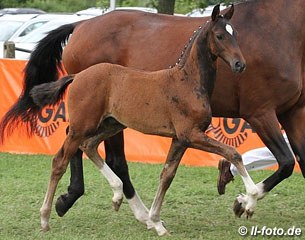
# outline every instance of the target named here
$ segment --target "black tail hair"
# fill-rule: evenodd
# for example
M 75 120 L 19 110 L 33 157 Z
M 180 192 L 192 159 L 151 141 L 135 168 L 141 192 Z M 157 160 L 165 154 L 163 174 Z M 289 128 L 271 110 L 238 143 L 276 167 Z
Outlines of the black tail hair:
M 41 109 L 48 105 L 54 106 L 55 105 L 63 98 L 65 91 L 68 85 L 73 82 L 74 76 L 75 75 L 69 75 L 64 77 L 57 81 L 48 83 L 41 84 L 36 86 L 30 91 L 30 95 L 35 105 Z
M 62 71 L 61 60 L 63 46 L 74 29 L 80 22 L 72 24 L 67 24 L 49 32 L 38 44 L 32 54 L 25 68 L 25 73 L 22 93 L 16 102 L 3 117 L 0 123 L 0 143 L 4 143 L 4 138 L 12 134 L 15 128 L 23 124 L 25 124 L 29 136 L 33 135 L 36 124 L 37 115 L 41 108 L 35 104 L 29 94 L 32 88 L 37 85 L 56 81 L 58 78 L 58 69 Z

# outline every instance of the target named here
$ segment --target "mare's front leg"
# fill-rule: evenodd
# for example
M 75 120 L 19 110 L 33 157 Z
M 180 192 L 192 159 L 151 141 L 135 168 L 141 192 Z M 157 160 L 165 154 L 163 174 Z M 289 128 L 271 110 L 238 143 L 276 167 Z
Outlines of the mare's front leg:
M 304 178 L 305 178 L 305 122 L 305 107 L 301 104 L 296 104 L 294 107 L 280 116 L 279 115 L 279 120 L 287 135 L 291 146 L 301 170 Z
M 268 112 L 263 115 L 259 114 L 248 119 L 246 119 L 257 132 L 260 138 L 273 154 L 277 160 L 279 164 L 279 168 L 269 177 L 263 181 L 257 184 L 258 190 L 259 190 L 258 199 L 261 199 L 278 184 L 286 178 L 287 178 L 292 174 L 295 162 L 293 156 L 286 143 L 280 130 L 276 115 L 272 112 Z M 243 214 L 246 200 L 247 201 L 246 197 L 240 196 L 235 203 L 234 208 L 235 213 L 239 216 Z
M 209 137 L 200 130 L 201 129 L 193 129 L 188 138 L 190 142 L 190 147 L 201 150 L 217 154 L 222 156 L 235 165 L 244 183 L 246 189 L 247 195 L 244 195 L 244 209 L 246 212 L 247 217 L 251 217 L 257 204 L 258 194 L 259 196 L 259 190 L 251 178 L 243 164 L 241 156 L 236 150 L 236 149 L 223 143 L 217 141 Z M 240 198 L 238 196 L 237 200 Z
M 123 191 L 125 196 L 134 215 L 137 220 L 147 225 L 148 228 L 150 228 L 149 221 L 149 211 L 142 201 L 140 197 L 135 190 L 129 176 L 128 167 L 124 151 L 124 145 L 123 130 L 115 135 L 109 138 L 104 141 L 105 146 L 106 158 L 106 162 L 116 175 L 120 178 L 123 183 Z
M 83 168 L 83 164 L 82 157 L 83 153 L 79 148 L 77 151 L 72 157 L 70 161 L 70 169 L 71 175 L 70 180 L 70 184 L 68 188 L 68 192 L 64 194 L 63 194 L 59 197 L 58 198 L 56 202 L 55 207 L 57 214 L 61 217 L 63 217 L 73 205 L 84 193 L 84 185 Z M 68 127 L 66 132 L 68 133 L 68 131 L 69 127 Z
M 167 158 L 166 162 L 160 176 L 160 183 L 156 194 L 149 213 L 150 220 L 152 221 L 153 226 L 157 232 L 159 236 L 163 235 L 168 234 L 168 232 L 160 219 L 160 214 L 162 203 L 164 199 L 166 192 L 170 185 L 175 175 L 180 162 L 183 155 L 187 147 L 176 139 L 173 139 L 170 148 Z
M 40 210 L 41 220 L 41 230 L 44 231 L 48 231 L 49 229 L 49 220 L 51 212 L 52 204 L 56 189 L 59 181 L 65 172 L 67 168 L 69 161 L 72 156 L 77 150 L 79 145 L 79 141 L 76 140 L 72 141 L 71 137 L 68 136 L 64 143 L 62 147 L 53 159 L 52 164 L 52 170 L 51 177 L 49 182 L 47 191 L 45 196 L 44 201 Z

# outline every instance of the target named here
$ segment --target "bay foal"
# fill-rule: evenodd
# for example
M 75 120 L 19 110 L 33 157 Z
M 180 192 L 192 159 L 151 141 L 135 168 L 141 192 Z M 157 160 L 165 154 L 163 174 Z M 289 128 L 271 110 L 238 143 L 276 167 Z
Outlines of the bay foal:
M 235 38 L 236 34 L 229 21 L 233 15 L 234 9 L 233 4 L 224 16 L 219 14 L 219 4 L 213 9 L 212 20 L 205 24 L 197 33 L 182 59 L 174 68 L 153 72 L 148 72 L 131 69 L 117 65 L 103 63 L 92 66 L 76 75 L 67 76 L 56 82 L 42 84 L 32 89 L 31 94 L 34 101 L 38 106 L 42 107 L 49 103 L 56 104 L 60 99 L 68 85 L 72 82 L 68 95 L 68 107 L 70 123 L 69 131 L 62 147 L 53 159 L 52 172 L 47 192 L 41 210 L 41 224 L 42 230 L 48 230 L 52 203 L 57 185 L 65 171 L 71 158 L 76 152 L 79 146 L 101 171 L 108 181 L 114 193 L 112 201 L 116 210 L 118 210 L 123 199 L 122 183 L 102 159 L 97 150 L 99 144 L 104 140 L 128 127 L 146 134 L 152 134 L 173 138 L 165 165 L 160 176 L 160 183 L 149 213 L 149 218 L 144 220 L 147 226 L 154 228 L 160 236 L 168 233 L 163 225 L 160 216 L 161 207 L 165 194 L 173 179 L 181 159 L 186 149 L 190 147 L 218 154 L 224 157 L 234 164 L 240 172 L 246 188 L 247 196 L 245 204 L 246 214 L 251 216 L 256 205 L 258 190 L 245 169 L 242 162 L 241 157 L 235 149 L 208 137 L 204 132 L 210 124 L 212 115 L 210 105 L 210 99 L 214 86 L 216 75 L 217 57 L 222 58 L 231 68 L 233 72 L 242 72 L 245 67 L 245 62 Z

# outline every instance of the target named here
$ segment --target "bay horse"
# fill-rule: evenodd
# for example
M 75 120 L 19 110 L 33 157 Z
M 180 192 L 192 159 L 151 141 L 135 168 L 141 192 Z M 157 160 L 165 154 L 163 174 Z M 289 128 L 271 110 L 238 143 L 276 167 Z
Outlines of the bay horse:
M 34 103 L 41 108 L 49 104 L 55 104 L 59 102 L 69 84 L 71 84 L 68 93 L 69 131 L 64 143 L 53 159 L 51 176 L 44 202 L 41 208 L 41 226 L 44 231 L 49 230 L 49 220 L 52 202 L 58 182 L 64 173 L 71 158 L 80 147 L 94 163 L 107 179 L 114 193 L 113 204 L 117 210 L 122 202 L 123 194 L 123 186 L 121 181 L 98 154 L 98 145 L 104 140 L 128 127 L 146 134 L 150 134 L 173 138 L 170 149 L 163 169 L 160 176 L 160 183 L 149 213 L 149 220 L 147 224 L 155 229 L 160 236 L 168 233 L 160 218 L 161 207 L 165 195 L 174 177 L 181 159 L 187 148 L 193 148 L 222 155 L 237 167 L 245 184 L 248 200 L 246 211 L 248 215 L 252 215 L 257 201 L 258 189 L 248 174 L 243 164 L 240 154 L 232 147 L 208 137 L 204 132 L 208 127 L 212 118 L 210 99 L 213 91 L 216 78 L 216 61 L 218 57 L 224 60 L 230 67 L 233 72 L 242 72 L 245 68 L 245 62 L 236 40 L 236 33 L 229 21 L 233 15 L 234 9 L 233 5 L 224 15 L 220 15 L 219 5 L 215 5 L 211 18 L 196 34 L 180 63 L 174 68 L 151 72 L 138 70 L 114 64 L 102 63 L 94 65 L 75 75 L 69 75 L 55 82 L 42 84 L 33 88 L 30 93 Z
M 234 6 L 239 13 L 232 18 L 232 22 L 239 33 L 240 47 L 247 60 L 247 70 L 241 75 L 232 74 L 220 60 L 217 72 L 217 79 L 211 100 L 212 113 L 214 117 L 244 118 L 249 123 L 276 158 L 280 167 L 259 185 L 264 196 L 283 180 L 292 174 L 294 165 L 294 157 L 291 153 L 282 136 L 279 121 L 286 133 L 304 176 L 305 176 L 305 94 L 304 90 L 305 30 L 304 0 L 250 0 Z M 208 18 L 191 18 L 130 11 L 114 11 L 107 14 L 78 23 L 65 25 L 51 32 L 39 43 L 26 66 L 23 92 L 18 100 L 3 118 L 0 124 L 1 141 L 22 123 L 28 124 L 30 133 L 35 129 L 35 124 L 30 125 L 38 110 L 29 95 L 30 90 L 36 85 L 57 80 L 57 70 L 61 63 L 61 57 L 66 71 L 70 74 L 79 72 L 95 64 L 103 62 L 114 63 L 145 70 L 159 70 L 175 64 L 184 47 L 197 29 Z M 135 190 L 130 180 L 124 152 L 123 132 L 105 140 L 106 161 L 123 182 L 123 191 L 136 218 L 141 221 L 148 217 L 148 211 Z M 84 192 L 84 185 L 82 165 L 82 153 L 80 149 L 70 162 L 71 172 L 71 181 L 67 192 L 58 199 L 55 210 L 62 217 Z M 64 51 L 62 47 L 72 32 Z

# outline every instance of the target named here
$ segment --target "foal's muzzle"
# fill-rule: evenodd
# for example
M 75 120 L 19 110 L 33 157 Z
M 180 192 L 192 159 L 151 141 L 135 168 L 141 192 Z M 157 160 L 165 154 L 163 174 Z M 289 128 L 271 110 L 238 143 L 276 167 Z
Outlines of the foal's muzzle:
M 246 67 L 246 64 L 243 62 L 239 61 L 235 61 L 233 64 L 232 68 L 233 72 L 240 73 L 244 71 Z

